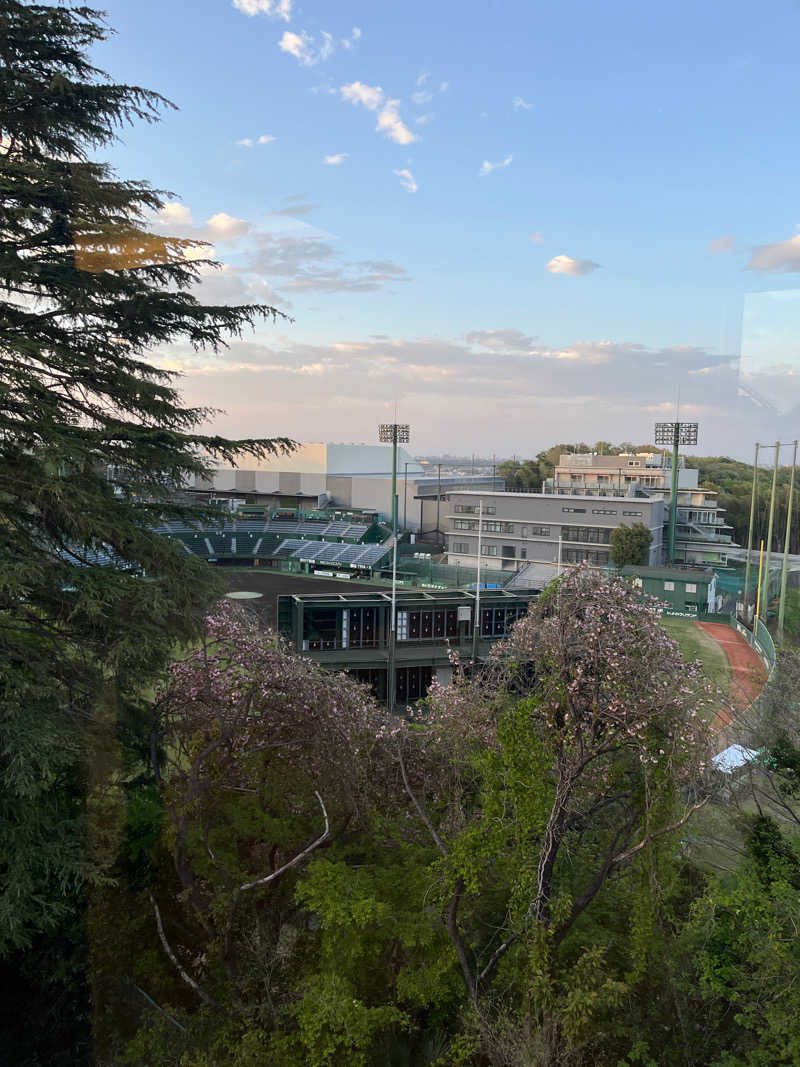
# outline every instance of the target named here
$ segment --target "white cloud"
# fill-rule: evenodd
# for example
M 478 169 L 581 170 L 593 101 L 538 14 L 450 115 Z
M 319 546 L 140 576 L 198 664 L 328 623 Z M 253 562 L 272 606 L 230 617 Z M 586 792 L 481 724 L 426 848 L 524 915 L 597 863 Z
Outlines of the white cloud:
M 234 143 L 238 146 L 250 149 L 255 145 L 265 145 L 273 142 L 277 139 L 271 135 L 261 135 L 254 139 L 247 137 L 238 140 Z
M 344 160 L 348 158 L 349 153 L 337 153 L 339 154 L 326 155 L 323 160 L 324 164 L 331 166 L 337 166 L 344 162 Z
M 233 5 L 236 9 L 249 16 L 254 16 L 261 14 L 290 21 L 292 6 L 292 0 L 233 0 Z
M 384 98 L 383 89 L 379 86 L 372 87 L 357 81 L 340 87 L 340 92 L 343 99 L 356 105 L 360 104 L 369 110 L 375 111 L 379 108 Z
M 216 242 L 232 242 L 248 233 L 251 229 L 250 223 L 224 212 L 216 213 L 202 224 L 196 224 L 189 208 L 178 202 L 167 202 L 153 217 L 154 228 L 158 232 L 166 235 L 203 241 L 210 245 Z M 189 250 L 186 258 L 213 258 L 214 249 L 205 248 L 200 250 Z
M 528 234 L 528 239 L 534 244 L 540 245 L 544 243 L 544 238 L 541 231 L 536 231 Z
M 411 94 L 411 99 L 414 104 L 421 106 L 433 99 L 433 95 L 430 91 L 424 90 L 418 90 Z
M 304 31 L 299 34 L 285 30 L 279 42 L 279 49 L 295 57 L 301 65 L 310 66 L 315 62 L 311 49 L 312 38 Z
M 448 91 L 450 83 L 447 81 L 442 81 L 439 86 L 439 92 L 444 93 Z
M 401 118 L 398 111 L 399 100 L 387 100 L 379 114 L 376 130 L 384 133 L 391 140 L 398 144 L 404 145 L 412 143 L 418 139 L 416 135 L 410 131 Z
M 193 225 L 193 218 L 190 209 L 184 205 L 178 202 L 167 202 L 161 208 L 156 217 L 164 222 L 180 225 Z
M 315 38 L 303 31 L 298 34 L 288 30 L 283 33 L 278 45 L 281 50 L 297 59 L 301 66 L 312 67 L 325 60 L 334 52 L 335 48 L 332 35 L 323 30 L 321 34 L 322 39 L 320 45 L 316 44 Z
M 346 50 L 350 50 L 353 46 L 362 36 L 362 31 L 357 27 L 353 27 L 353 29 L 350 38 L 341 38 L 341 44 Z
M 422 72 L 417 76 L 415 84 L 419 89 L 429 80 L 430 76 L 430 72 Z
M 400 178 L 402 187 L 410 193 L 416 193 L 418 190 L 418 186 L 410 170 L 406 169 L 402 169 L 400 170 L 394 170 L 393 173 Z
M 231 216 L 223 211 L 214 215 L 207 220 L 206 225 L 213 234 L 217 235 L 219 240 L 231 239 L 242 236 L 250 230 L 250 225 L 247 221 Z
M 707 247 L 707 251 L 709 255 L 715 255 L 726 254 L 732 251 L 735 246 L 735 237 L 728 235 L 723 235 L 710 241 Z
M 528 103 L 525 99 L 520 96 L 515 96 L 512 101 L 512 106 L 516 109 L 522 109 L 527 110 L 531 109 L 532 105 Z
M 574 277 L 586 275 L 599 268 L 601 265 L 590 260 L 577 259 L 563 254 L 554 257 L 546 264 L 546 268 L 550 273 L 557 274 L 563 274 Z
M 800 233 L 784 241 L 756 246 L 747 268 L 760 271 L 778 273 L 791 273 L 800 272 Z
M 433 112 L 429 112 L 415 118 L 415 123 L 419 125 L 426 125 L 434 119 L 435 115 Z
M 487 175 L 496 169 L 510 167 L 514 156 L 508 155 L 502 162 L 492 163 L 490 161 L 484 160 L 478 173 L 479 176 L 485 176 Z
M 415 142 L 419 138 L 408 129 L 398 113 L 399 100 L 385 99 L 381 86 L 369 86 L 357 81 L 340 87 L 342 99 L 376 112 L 380 108 L 376 130 L 383 133 L 397 144 L 407 144 Z

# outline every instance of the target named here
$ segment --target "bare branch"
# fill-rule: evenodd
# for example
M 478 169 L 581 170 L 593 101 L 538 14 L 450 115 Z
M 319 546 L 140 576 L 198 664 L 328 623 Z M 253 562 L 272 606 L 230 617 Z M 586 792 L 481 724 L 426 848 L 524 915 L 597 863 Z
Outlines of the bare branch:
M 159 938 L 166 953 L 185 983 L 191 987 L 208 1006 L 218 1007 L 217 1004 L 188 973 L 178 960 L 167 939 L 164 930 L 160 910 L 151 892 L 147 892 L 154 910 Z
M 637 845 L 615 857 L 612 861 L 612 867 L 616 867 L 626 862 L 655 839 L 679 828 L 687 822 L 695 812 L 705 806 L 711 798 L 710 794 L 702 800 L 692 805 L 679 820 L 665 827 L 646 835 Z
M 330 832 L 328 814 L 321 796 L 318 791 L 314 791 L 321 807 L 324 819 L 324 831 L 319 837 L 292 859 L 270 874 L 260 879 L 247 883 L 242 884 L 239 888 L 239 893 L 268 884 L 290 869 L 299 865 L 307 856 L 328 839 Z
M 426 812 L 420 803 L 412 790 L 408 779 L 400 746 L 398 745 L 397 749 L 400 768 L 405 789 L 419 815 L 429 832 L 440 853 L 447 858 L 448 852 Z

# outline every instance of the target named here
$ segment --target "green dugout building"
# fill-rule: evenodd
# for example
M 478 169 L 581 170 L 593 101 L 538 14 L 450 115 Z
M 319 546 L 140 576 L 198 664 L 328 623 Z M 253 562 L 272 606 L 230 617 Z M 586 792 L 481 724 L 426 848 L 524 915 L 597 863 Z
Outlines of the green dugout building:
M 700 614 L 714 612 L 717 606 L 716 577 L 713 569 L 665 568 L 642 566 L 629 566 L 622 569 L 622 575 L 644 593 L 656 597 L 667 605 L 663 614 L 676 617 L 695 617 Z

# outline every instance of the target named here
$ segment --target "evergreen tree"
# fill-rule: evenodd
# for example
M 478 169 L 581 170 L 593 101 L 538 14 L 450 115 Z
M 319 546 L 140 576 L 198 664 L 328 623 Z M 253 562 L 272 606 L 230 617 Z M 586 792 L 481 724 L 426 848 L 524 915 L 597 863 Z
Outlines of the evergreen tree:
M 0 716 L 0 953 L 24 947 L 38 933 L 70 920 L 72 901 L 88 879 L 100 877 L 103 859 L 87 846 L 87 796 L 103 776 L 114 733 L 122 725 L 146 752 L 147 739 L 136 719 L 141 690 L 163 666 L 176 642 L 193 636 L 217 587 L 212 570 L 152 530 L 164 518 L 188 515 L 169 500 L 173 489 L 218 459 L 230 464 L 243 455 L 259 457 L 291 447 L 286 439 L 231 441 L 198 432 L 209 411 L 182 407 L 172 375 L 147 362 L 147 350 L 177 341 L 215 350 L 232 334 L 278 312 L 268 306 L 205 306 L 191 294 L 203 261 L 186 257 L 196 242 L 155 236 L 147 221 L 164 197 L 145 182 L 121 180 L 91 153 L 109 146 L 124 123 L 155 120 L 168 101 L 139 87 L 115 84 L 88 62 L 85 51 L 108 35 L 100 13 L 89 8 L 0 0 Z M 124 565 L 97 565 L 97 555 Z
M 610 540 L 611 548 L 611 559 L 615 566 L 620 569 L 626 566 L 646 565 L 649 558 L 649 552 L 652 541 L 652 535 L 649 529 L 641 523 L 634 523 L 630 525 L 621 525 L 612 531 Z

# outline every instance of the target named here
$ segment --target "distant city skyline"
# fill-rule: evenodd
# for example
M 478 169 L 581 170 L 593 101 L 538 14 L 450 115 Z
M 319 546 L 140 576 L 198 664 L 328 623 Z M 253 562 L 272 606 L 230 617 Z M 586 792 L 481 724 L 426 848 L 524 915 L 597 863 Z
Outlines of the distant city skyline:
M 153 224 L 158 230 L 209 241 L 224 267 L 204 278 L 198 296 L 213 302 L 270 302 L 295 320 L 263 325 L 218 356 L 174 347 L 151 358 L 186 375 L 180 385 L 188 403 L 226 409 L 211 425 L 232 436 L 286 434 L 302 440 L 371 439 L 374 425 L 398 402 L 401 419 L 413 422 L 414 450 L 495 450 L 529 456 L 559 439 L 647 439 L 654 421 L 674 411 L 679 386 L 682 413 L 702 423 L 698 453 L 750 457 L 753 441 L 799 434 L 800 216 L 796 191 L 800 151 L 792 111 L 776 104 L 798 95 L 795 49 L 800 9 L 769 0 L 758 11 L 739 0 L 716 10 L 682 0 L 661 11 L 625 1 L 599 7 L 583 0 L 542 7 L 520 0 L 459 6 L 456 26 L 450 6 L 411 2 L 396 6 L 287 0 L 110 1 L 106 6 L 115 35 L 95 51 L 95 61 L 115 78 L 157 90 L 180 106 L 158 126 L 127 129 L 109 157 L 121 175 L 175 191 Z

